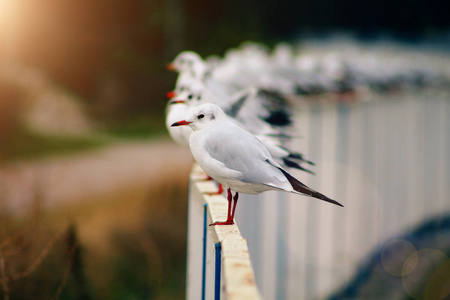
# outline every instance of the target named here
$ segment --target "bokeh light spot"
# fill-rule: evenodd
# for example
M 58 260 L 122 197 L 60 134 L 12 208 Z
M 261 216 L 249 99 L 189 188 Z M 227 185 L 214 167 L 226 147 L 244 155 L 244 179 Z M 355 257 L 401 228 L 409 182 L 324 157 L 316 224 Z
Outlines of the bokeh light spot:
M 413 257 L 415 254 L 407 259 L 405 264 L 409 264 L 407 260 L 417 260 L 417 264 L 413 271 L 406 276 L 402 277 L 403 286 L 406 292 L 414 299 L 445 299 L 440 296 L 445 295 L 448 291 L 448 281 L 450 280 L 449 275 L 444 271 L 450 270 L 450 266 L 447 268 L 445 264 L 448 260 L 448 256 L 442 251 L 435 249 L 422 249 L 417 252 L 417 258 Z
M 416 254 L 416 249 L 414 245 L 408 241 L 401 239 L 394 239 L 385 244 L 381 256 L 381 262 L 383 267 L 385 271 L 394 276 L 399 277 L 404 276 L 404 272 L 411 273 L 415 268 L 417 264 L 417 259 L 415 263 L 413 259 L 415 252 Z M 403 265 L 407 262 L 406 267 Z M 411 256 L 411 258 L 408 262 L 408 260 Z

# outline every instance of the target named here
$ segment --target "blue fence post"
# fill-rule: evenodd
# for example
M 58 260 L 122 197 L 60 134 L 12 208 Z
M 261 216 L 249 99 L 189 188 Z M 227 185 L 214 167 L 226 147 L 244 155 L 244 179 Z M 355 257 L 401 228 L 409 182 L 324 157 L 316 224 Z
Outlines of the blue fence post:
M 216 300 L 220 300 L 221 286 L 221 246 L 220 242 L 215 244 L 215 290 L 215 294 L 214 299 Z
M 204 205 L 204 215 L 203 234 L 203 253 L 202 272 L 202 300 L 205 300 L 206 280 L 206 253 L 207 233 L 207 208 L 208 204 L 206 202 Z

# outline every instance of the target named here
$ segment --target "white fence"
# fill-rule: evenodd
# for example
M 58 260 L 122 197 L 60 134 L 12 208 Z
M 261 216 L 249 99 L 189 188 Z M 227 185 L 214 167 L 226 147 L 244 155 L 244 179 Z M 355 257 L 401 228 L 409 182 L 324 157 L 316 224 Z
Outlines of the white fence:
M 268 192 L 257 196 L 241 195 L 236 214 L 237 224 L 247 242 L 258 288 L 264 299 L 301 299 L 346 298 L 345 289 L 363 269 L 376 253 L 385 251 L 394 238 L 415 251 L 419 250 L 418 245 L 402 238 L 403 234 L 410 232 L 428 220 L 450 215 L 450 98 L 448 92 L 439 93 L 424 90 L 409 94 L 387 94 L 380 96 L 373 96 L 365 101 L 349 102 L 312 99 L 298 102 L 297 121 L 299 137 L 291 147 L 316 163 L 315 176 L 290 170 L 294 175 L 309 186 L 344 204 L 343 208 L 310 198 L 278 192 Z M 202 227 L 194 224 L 194 219 L 202 219 L 201 214 L 196 216 L 193 211 L 194 191 L 191 187 L 189 212 L 188 299 L 202 299 L 191 295 L 194 284 L 190 281 L 199 266 L 190 257 L 200 243 Z M 384 271 L 398 278 L 404 293 L 412 294 L 406 273 L 396 274 L 388 264 L 383 264 Z M 354 286 L 352 292 L 357 295 L 360 291 Z M 207 281 L 214 277 L 207 274 Z

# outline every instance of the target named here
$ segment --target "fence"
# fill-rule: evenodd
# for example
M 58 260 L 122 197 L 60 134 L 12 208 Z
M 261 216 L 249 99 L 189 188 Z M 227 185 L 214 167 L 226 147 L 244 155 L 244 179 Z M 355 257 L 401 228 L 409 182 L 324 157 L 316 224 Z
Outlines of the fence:
M 412 93 L 391 93 L 356 101 L 338 101 L 318 99 L 298 100 L 296 114 L 298 138 L 291 147 L 305 154 L 307 158 L 315 162 L 315 176 L 290 170 L 294 175 L 309 186 L 343 203 L 345 207 L 341 208 L 313 199 L 285 193 L 269 192 L 256 196 L 242 195 L 236 213 L 236 220 L 243 237 L 247 240 L 251 261 L 246 266 L 253 265 L 256 282 L 262 297 L 266 299 L 302 299 L 345 298 L 390 295 L 397 299 L 403 294 L 413 296 L 418 292 L 411 281 L 414 270 L 404 271 L 407 260 L 422 253 L 423 243 L 410 239 L 415 232 L 425 233 L 421 226 L 438 219 L 435 232 L 446 230 L 446 236 L 437 243 L 427 243 L 427 249 L 432 249 L 435 257 L 448 259 L 444 241 L 449 240 L 448 217 L 450 213 L 450 161 L 447 156 L 450 152 L 450 99 L 448 91 L 417 90 Z M 222 206 L 221 219 L 225 219 L 226 200 L 199 196 L 198 182 L 193 181 L 191 185 L 189 211 L 188 278 L 188 299 L 201 299 L 192 292 L 201 290 L 196 278 L 200 267 L 199 258 L 201 251 L 202 214 L 199 210 L 205 197 L 208 203 Z M 223 226 L 209 227 L 206 263 L 206 295 L 211 295 L 214 250 L 213 246 L 220 237 Z M 225 276 L 221 281 L 226 291 L 228 283 Z M 372 285 L 375 272 L 378 281 Z M 210 209 L 208 218 L 215 215 Z
M 188 262 L 187 281 L 187 299 L 261 299 L 257 289 L 246 241 L 242 237 L 236 225 L 226 226 L 208 226 L 209 224 L 226 219 L 227 211 L 227 200 L 221 195 L 208 196 L 203 193 L 208 192 L 215 192 L 217 188 L 212 181 L 205 181 L 206 176 L 201 169 L 195 165 L 191 175 L 189 202 L 187 258 Z

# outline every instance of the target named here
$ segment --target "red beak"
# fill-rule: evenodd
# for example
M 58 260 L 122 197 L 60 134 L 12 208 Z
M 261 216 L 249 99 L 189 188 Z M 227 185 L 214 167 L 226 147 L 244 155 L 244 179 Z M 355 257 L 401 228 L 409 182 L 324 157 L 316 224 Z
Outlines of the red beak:
M 178 104 L 185 103 L 185 101 L 183 100 L 172 100 L 168 103 L 171 105 L 174 104 Z
M 186 125 L 188 125 L 193 122 L 189 122 L 185 120 L 181 120 L 183 121 L 179 121 L 172 124 L 171 127 L 181 126 Z
M 167 70 L 173 71 L 176 71 L 176 68 L 174 64 L 170 63 L 166 66 Z
M 167 99 L 170 99 L 176 96 L 176 93 L 173 91 L 169 91 L 171 92 L 167 92 L 166 95 Z

